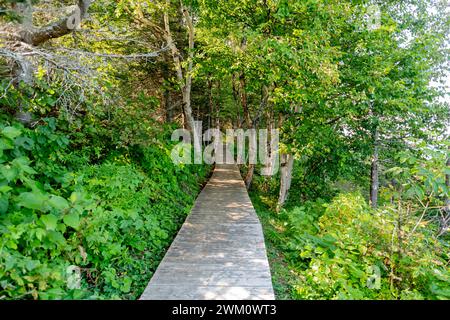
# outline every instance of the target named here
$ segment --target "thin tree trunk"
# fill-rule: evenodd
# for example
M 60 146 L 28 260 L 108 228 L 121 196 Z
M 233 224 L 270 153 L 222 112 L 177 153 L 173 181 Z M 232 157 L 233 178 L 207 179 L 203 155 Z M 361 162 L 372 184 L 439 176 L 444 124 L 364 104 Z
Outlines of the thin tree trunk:
M 192 111 L 191 102 L 192 77 L 193 62 L 194 54 L 194 29 L 192 19 L 187 8 L 182 5 L 182 10 L 186 20 L 188 28 L 189 47 L 188 62 L 188 66 L 186 72 L 186 79 L 184 91 L 185 99 L 184 103 L 185 109 L 186 119 L 191 131 L 195 132 L 195 122 Z
M 213 87 L 211 79 L 208 79 L 208 110 L 209 108 L 208 117 L 208 129 L 211 129 L 213 126 L 213 113 L 214 109 L 213 100 L 213 94 L 212 89 Z
M 13 65 L 12 71 L 14 79 L 14 86 L 19 89 L 20 82 L 28 86 L 33 86 L 33 74 L 34 72 L 33 65 L 29 58 L 23 55 L 18 55 L 17 59 Z M 18 16 L 22 19 L 17 34 L 32 32 L 33 26 L 33 7 L 30 0 L 25 0 L 27 1 L 15 3 L 12 8 Z M 18 103 L 18 110 L 15 115 L 16 119 L 24 124 L 29 124 L 32 120 L 32 114 L 29 112 L 24 110 L 22 103 Z
M 277 211 L 281 210 L 286 201 L 288 197 L 292 179 L 294 162 L 294 156 L 291 154 L 280 154 L 280 190 L 277 208 Z M 284 118 L 282 114 L 278 114 L 278 127 L 281 128 L 283 124 Z M 301 106 L 293 106 L 294 112 L 299 113 L 303 110 Z
M 251 121 L 251 117 L 249 112 L 246 88 L 245 74 L 242 72 L 240 75 L 239 79 L 240 87 L 241 105 L 243 110 L 244 117 L 246 125 L 246 129 L 253 129 L 253 122 Z M 245 179 L 244 179 L 247 189 L 251 189 L 250 188 L 253 178 L 255 168 L 255 164 L 249 163 L 248 166 L 248 170 Z
M 242 71 L 239 78 L 240 87 L 240 91 L 241 105 L 243 110 L 245 123 L 246 123 L 246 127 L 247 129 L 251 129 L 252 127 L 252 123 L 251 118 L 248 107 L 248 101 L 246 89 L 246 84 L 245 75 Z
M 449 215 L 450 213 L 450 197 L 448 193 L 447 194 L 445 203 L 446 205 L 446 211 Z M 450 173 L 448 173 L 445 175 L 445 179 L 446 185 L 448 190 L 450 190 Z M 450 145 L 448 148 L 449 153 L 446 164 L 448 170 L 450 170 Z
M 273 112 L 273 108 L 270 108 L 267 112 L 267 130 L 268 134 L 267 141 L 267 153 L 268 161 L 266 165 L 266 167 L 267 179 L 271 179 L 273 174 L 274 174 L 274 170 L 275 162 L 277 158 L 274 152 L 277 152 L 277 150 L 272 150 L 273 148 L 272 144 L 273 142 L 272 130 L 276 129 L 275 128 Z
M 236 75 L 237 74 L 233 73 L 231 81 L 232 81 L 232 91 L 234 100 L 237 106 L 238 105 L 239 107 L 239 91 L 236 87 Z M 236 129 L 237 128 L 241 128 L 242 118 L 240 110 L 240 107 L 237 108 Z
M 192 111 L 191 102 L 192 78 L 192 74 L 195 42 L 194 41 L 195 33 L 192 18 L 187 8 L 180 2 L 184 17 L 185 17 L 188 29 L 189 48 L 188 61 L 188 65 L 186 73 L 186 78 L 184 94 L 185 98 L 184 104 L 185 108 L 186 119 L 189 125 L 189 128 L 194 136 L 193 143 L 194 141 L 194 146 L 195 154 L 201 156 L 201 136 L 202 132 L 197 132 L 195 121 Z
M 248 128 L 254 129 L 258 127 L 261 115 L 266 107 L 267 107 L 269 95 L 267 86 L 262 86 L 261 101 L 260 108 L 257 115 L 252 120 L 250 116 L 248 107 L 247 103 L 247 99 L 246 94 L 243 98 L 243 106 L 244 114 Z M 254 164 L 249 163 L 249 168 L 245 180 L 246 185 L 248 190 L 250 187 L 253 179 L 255 168 Z M 245 77 L 241 76 L 241 88 L 243 88 L 245 92 Z M 256 150 L 251 150 L 252 152 L 256 152 Z
M 185 71 L 185 75 L 183 75 L 183 69 L 180 57 L 179 51 L 174 42 L 171 31 L 170 26 L 169 10 L 171 1 L 170 0 L 166 0 L 167 7 L 164 13 L 164 17 L 165 33 L 167 44 L 171 51 L 176 70 L 177 76 L 182 88 L 183 104 L 183 112 L 185 119 L 185 124 L 188 130 L 190 130 L 194 136 L 194 149 L 198 155 L 201 151 L 200 139 L 195 138 L 201 134 L 197 133 L 195 122 L 192 112 L 191 101 L 192 73 L 195 42 L 194 41 L 194 28 L 192 19 L 187 8 L 180 2 L 181 8 L 187 24 L 188 36 L 189 43 L 188 64 L 187 68 Z
M 169 12 L 171 0 L 166 0 L 167 9 L 164 12 L 164 26 L 165 32 L 164 34 L 166 39 L 167 45 L 171 52 L 172 57 L 176 72 L 177 78 L 181 86 L 182 96 L 183 101 L 182 105 L 183 119 L 183 126 L 186 122 L 185 109 L 185 101 L 186 97 L 185 92 L 185 86 L 186 86 L 179 52 L 173 40 L 170 25 L 170 19 Z
M 166 0 L 167 9 L 164 12 L 164 18 L 165 36 L 168 48 L 171 50 L 172 58 L 173 59 L 176 71 L 177 77 L 179 81 L 182 85 L 184 88 L 184 80 L 182 67 L 181 63 L 180 56 L 178 49 L 174 43 L 170 27 L 169 9 L 170 7 L 170 0 Z
M 373 136 L 373 153 L 371 167 L 371 173 L 370 196 L 370 201 L 372 208 L 377 208 L 378 204 L 379 177 L 379 133 L 378 128 L 375 128 Z
M 448 193 L 447 193 L 444 200 L 445 202 L 445 206 L 443 212 L 444 213 L 440 218 L 440 226 L 438 234 L 438 236 L 440 236 L 446 233 L 449 227 L 450 221 L 450 197 Z M 447 187 L 448 190 L 450 190 L 450 173 L 446 173 L 448 174 L 445 174 L 445 183 Z M 447 158 L 446 165 L 447 169 L 450 170 L 450 145 L 448 148 L 449 154 Z
M 243 111 L 244 120 L 246 124 L 246 129 L 253 129 L 253 125 L 250 114 L 248 106 L 248 101 L 246 89 L 246 83 L 245 74 L 243 70 L 239 76 L 239 88 L 240 94 L 241 104 Z M 256 166 L 249 161 L 247 174 L 244 180 L 246 185 L 247 189 L 251 189 L 250 188 L 253 178 L 255 167 Z M 244 36 L 241 43 L 241 48 L 244 52 L 247 45 L 247 41 Z
M 216 120 L 215 125 L 217 129 L 220 129 L 220 104 L 216 98 L 215 106 L 216 104 Z M 220 97 L 221 85 L 219 80 L 217 83 L 217 87 L 219 94 L 218 92 L 219 97 Z M 220 102 L 220 98 L 219 99 Z
M 279 211 L 285 203 L 288 197 L 289 190 L 291 185 L 293 168 L 294 162 L 294 157 L 289 154 L 281 154 L 281 169 L 280 190 L 277 211 Z
M 255 165 L 253 164 L 249 164 L 247 174 L 244 181 L 247 189 L 248 190 L 250 189 L 253 178 L 255 167 Z

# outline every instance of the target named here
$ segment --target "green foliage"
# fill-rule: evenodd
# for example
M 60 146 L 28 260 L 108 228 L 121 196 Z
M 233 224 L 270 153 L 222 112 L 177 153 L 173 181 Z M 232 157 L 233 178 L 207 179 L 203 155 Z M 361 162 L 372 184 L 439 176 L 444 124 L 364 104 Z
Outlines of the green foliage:
M 83 167 L 76 171 L 68 171 L 63 164 L 70 140 L 57 131 L 55 119 L 47 119 L 47 125 L 31 130 L 17 124 L 1 127 L 0 190 L 0 232 L 0 264 L 5 267 L 0 270 L 0 295 L 4 298 L 65 299 L 94 298 L 135 298 L 139 296 L 179 227 L 184 220 L 207 172 L 207 168 L 175 167 L 169 157 L 169 151 L 159 141 L 150 146 L 137 147 L 146 156 L 138 161 L 127 153 L 102 164 Z
M 445 206 L 444 201 L 450 193 L 449 187 L 446 184 L 445 176 L 449 174 L 449 169 L 446 162 L 450 155 L 448 149 L 448 141 L 440 145 L 436 144 L 432 147 L 423 142 L 416 143 L 421 153 L 419 154 L 408 151 L 399 152 L 396 156 L 398 165 L 389 169 L 385 172 L 388 177 L 395 182 L 381 190 L 385 201 L 393 199 L 395 200 L 402 199 L 416 205 L 423 205 L 427 203 L 429 207 L 433 207 L 438 210 Z
M 173 124 L 161 124 L 160 119 L 181 119 L 185 105 L 181 103 L 180 83 L 169 51 L 156 57 L 134 58 L 168 43 L 162 16 L 169 13 L 173 39 L 182 61 L 190 53 L 180 6 L 185 4 L 195 23 L 195 46 L 192 70 L 192 105 L 196 119 L 208 120 L 208 127 L 220 122 L 223 128 L 242 127 L 248 117 L 256 128 L 280 128 L 282 151 L 295 155 L 296 160 L 289 198 L 283 211 L 276 215 L 279 177 L 255 177 L 252 192 L 277 267 L 275 275 L 283 283 L 274 285 L 283 297 L 333 299 L 440 299 L 449 298 L 448 245 L 448 167 L 445 163 L 448 153 L 448 105 L 436 99 L 446 88 L 429 85 L 448 70 L 448 17 L 444 2 L 425 0 L 377 1 L 381 17 L 379 28 L 368 28 L 366 13 L 373 1 L 235 0 L 168 1 L 100 0 L 93 2 L 79 32 L 50 40 L 30 54 L 31 44 L 17 50 L 17 33 L 23 17 L 11 5 L 20 0 L 0 0 L 0 24 L 6 40 L 0 42 L 0 299 L 113 298 L 136 298 L 159 262 L 164 251 L 189 210 L 208 168 L 204 166 L 175 166 L 170 159 L 169 134 Z M 62 18 L 61 1 L 33 1 L 35 29 Z M 380 210 L 371 210 L 357 190 L 368 195 L 371 166 L 377 157 L 380 182 Z M 27 128 L 13 120 L 18 111 L 31 115 Z M 31 84 L 16 83 L 14 76 L 29 69 Z M 247 111 L 242 114 L 245 99 Z
M 357 194 L 343 194 L 334 199 L 327 208 L 324 214 L 319 220 L 320 231 L 316 240 L 305 246 L 299 257 L 310 259 L 309 265 L 295 291 L 295 297 L 305 299 L 440 299 L 449 298 L 449 274 L 446 265 L 447 254 L 443 245 L 431 234 L 432 226 L 421 225 L 418 229 L 414 227 L 417 220 L 415 216 L 399 216 L 405 208 L 388 207 L 376 212 L 371 211 L 362 197 Z
M 448 242 L 436 236 L 437 224 L 431 220 L 420 220 L 420 214 L 409 212 L 410 208 L 407 203 L 400 203 L 396 206 L 387 206 L 377 211 L 371 210 L 362 196 L 357 193 L 339 194 L 328 205 L 320 200 L 313 203 L 309 202 L 301 207 L 288 207 L 279 214 L 268 213 L 265 205 L 258 204 L 261 198 L 253 194 L 253 201 L 257 203 L 256 208 L 264 223 L 273 227 L 265 229 L 265 235 L 271 245 L 276 247 L 284 261 L 283 268 L 288 268 L 291 272 L 278 281 L 288 282 L 290 293 L 290 299 L 449 299 L 450 277 L 447 266 L 448 256 Z M 279 261 L 271 261 L 272 265 L 278 265 Z

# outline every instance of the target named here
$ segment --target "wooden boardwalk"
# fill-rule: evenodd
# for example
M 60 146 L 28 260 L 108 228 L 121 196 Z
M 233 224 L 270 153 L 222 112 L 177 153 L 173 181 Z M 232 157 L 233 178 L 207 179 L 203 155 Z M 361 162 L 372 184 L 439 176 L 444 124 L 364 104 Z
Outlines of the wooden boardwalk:
M 145 300 L 273 300 L 274 295 L 261 225 L 253 207 L 236 164 L 217 164 L 212 177 L 197 199 L 194 207 L 165 256 L 140 299 Z

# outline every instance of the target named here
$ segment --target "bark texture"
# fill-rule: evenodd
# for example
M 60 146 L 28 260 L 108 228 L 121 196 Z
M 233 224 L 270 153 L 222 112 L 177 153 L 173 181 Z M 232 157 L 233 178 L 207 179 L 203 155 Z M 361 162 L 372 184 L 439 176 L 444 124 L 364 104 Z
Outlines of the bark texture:
M 379 131 L 376 127 L 373 136 L 373 153 L 371 167 L 371 172 L 370 195 L 370 201 L 372 208 L 377 208 L 378 204 L 379 177 Z
M 170 15 L 169 17 L 170 0 L 166 0 L 167 9 L 164 14 L 164 18 L 165 36 L 167 44 L 171 52 L 177 75 L 178 80 L 180 83 L 182 92 L 183 102 L 184 125 L 186 129 L 190 130 L 195 137 L 202 133 L 197 133 L 191 103 L 192 77 L 192 73 L 194 53 L 195 41 L 194 43 L 195 32 L 192 19 L 188 9 L 180 2 L 181 8 L 187 27 L 189 45 L 188 60 L 188 64 L 186 70 L 183 70 L 181 57 L 178 49 L 173 39 L 170 26 Z M 197 154 L 201 152 L 201 147 L 199 139 L 194 138 L 194 147 Z
M 294 159 L 293 155 L 287 154 L 281 154 L 281 169 L 280 176 L 281 174 L 280 183 L 280 190 L 279 194 L 278 207 L 278 212 L 285 203 L 288 198 L 289 190 L 291 185 L 293 168 L 294 163 Z

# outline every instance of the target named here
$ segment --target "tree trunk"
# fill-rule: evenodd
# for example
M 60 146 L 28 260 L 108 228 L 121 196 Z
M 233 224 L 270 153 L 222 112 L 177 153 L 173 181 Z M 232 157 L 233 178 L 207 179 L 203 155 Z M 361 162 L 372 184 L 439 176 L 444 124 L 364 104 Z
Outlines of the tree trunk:
M 195 32 L 192 18 L 187 8 L 181 3 L 181 7 L 187 24 L 188 30 L 189 48 L 188 61 L 188 65 L 186 73 L 185 100 L 184 102 L 186 119 L 189 125 L 189 128 L 194 136 L 193 143 L 194 141 L 194 148 L 195 154 L 201 158 L 201 139 L 202 132 L 198 132 L 194 117 L 193 116 L 191 104 L 192 77 L 194 53 L 195 41 L 194 43 Z
M 183 101 L 186 120 L 190 130 L 194 133 L 195 127 L 195 121 L 193 115 L 191 103 L 192 78 L 192 74 L 194 53 L 194 29 L 191 17 L 186 7 L 183 6 L 182 9 L 187 23 L 188 29 L 189 46 L 188 61 L 188 66 L 186 72 L 185 78 L 184 95 L 184 101 Z
M 178 49 L 174 43 L 170 27 L 170 22 L 169 11 L 168 11 L 170 7 L 170 0 L 166 0 L 167 9 L 165 10 L 164 15 L 165 38 L 166 38 L 167 45 L 171 52 L 175 67 L 178 80 L 182 85 L 184 88 L 184 80 L 182 67 L 181 63 L 180 56 Z
M 245 74 L 242 72 L 239 77 L 240 89 L 241 105 L 243 110 L 244 118 L 246 125 L 246 129 L 253 129 L 253 122 L 251 121 L 251 117 L 249 112 L 246 88 Z M 250 188 L 253 178 L 255 168 L 255 164 L 249 163 L 248 166 L 248 170 L 245 179 L 245 184 L 248 190 Z
M 285 203 L 288 197 L 288 193 L 291 185 L 293 168 L 294 162 L 294 157 L 289 154 L 281 154 L 281 169 L 280 190 L 277 211 L 279 211 Z
M 13 9 L 18 16 L 21 17 L 21 26 L 22 28 L 31 32 L 33 27 L 33 6 L 31 2 L 31 0 L 26 0 L 22 2 L 13 3 Z
M 12 70 L 14 79 L 13 83 L 16 88 L 19 88 L 20 82 L 28 86 L 32 86 L 33 82 L 33 74 L 34 72 L 33 65 L 29 58 L 23 55 L 18 54 Z M 18 38 L 22 38 L 19 35 L 32 32 L 33 26 L 33 7 L 30 0 L 25 1 L 20 3 L 16 3 L 13 5 L 13 9 L 18 16 L 22 18 L 21 23 L 17 31 Z M 24 110 L 22 103 L 18 103 L 18 110 L 15 115 L 16 119 L 24 124 L 29 124 L 32 120 L 32 114 L 29 112 Z
M 246 89 L 246 85 L 245 74 L 242 72 L 239 77 L 240 89 L 241 105 L 243 110 L 245 123 L 246 123 L 246 127 L 247 129 L 251 129 L 252 127 L 252 123 L 248 107 L 248 102 Z
M 379 133 L 378 128 L 375 128 L 373 136 L 373 154 L 371 166 L 371 173 L 370 196 L 370 201 L 372 208 L 377 208 L 378 204 L 379 177 Z
M 270 108 L 267 112 L 267 130 L 268 134 L 267 139 L 267 162 L 265 165 L 265 171 L 267 179 L 272 179 L 274 173 L 275 161 L 277 160 L 278 144 L 279 141 L 277 139 L 275 147 L 273 144 L 275 142 L 272 134 L 275 127 L 273 111 L 273 108 Z
M 450 221 L 450 197 L 448 193 L 447 193 L 444 200 L 445 202 L 445 206 L 443 212 L 443 213 L 439 219 L 440 221 L 440 226 L 439 230 L 438 235 L 439 236 L 443 235 L 448 232 Z M 445 183 L 447 187 L 448 190 L 450 190 L 450 173 L 446 173 L 445 176 Z M 448 148 L 449 153 L 447 157 L 446 166 L 447 169 L 450 170 L 450 145 Z
M 253 178 L 255 167 L 255 165 L 253 164 L 249 164 L 248 166 L 248 170 L 244 181 L 247 189 L 248 190 L 250 189 Z
M 164 17 L 165 33 L 167 44 L 171 51 L 176 70 L 178 80 L 179 80 L 182 89 L 183 103 L 183 111 L 185 119 L 185 124 L 187 129 L 190 130 L 194 137 L 194 147 L 196 154 L 200 154 L 201 150 L 200 139 L 197 139 L 201 133 L 197 133 L 195 122 L 192 111 L 191 100 L 192 76 L 194 49 L 195 45 L 194 40 L 194 28 L 192 19 L 187 8 L 181 3 L 181 9 L 185 18 L 187 25 L 189 45 L 188 60 L 188 65 L 183 76 L 183 69 L 178 48 L 176 46 L 173 39 L 170 27 L 169 9 L 171 1 L 170 0 L 166 0 L 167 8 L 164 13 Z
M 183 71 L 179 52 L 173 40 L 170 25 L 170 15 L 169 17 L 170 0 L 166 0 L 167 9 L 164 12 L 164 25 L 165 33 L 164 33 L 166 40 L 168 49 L 170 49 L 177 77 L 181 87 L 183 103 L 182 102 L 183 120 L 183 126 L 186 122 L 185 115 L 185 98 L 186 100 L 185 91 L 185 80 L 183 75 Z
M 449 215 L 450 213 L 450 197 L 448 193 L 447 194 L 446 199 L 445 201 L 446 207 L 446 211 Z M 448 173 L 445 175 L 445 179 L 446 185 L 448 190 L 450 190 L 450 173 Z M 448 150 L 449 154 L 448 155 L 446 165 L 448 170 L 450 170 L 450 147 L 449 145 Z
M 232 88 L 233 98 L 235 103 L 238 107 L 237 109 L 236 124 L 235 128 L 241 128 L 242 119 L 239 104 L 239 91 L 236 86 L 236 75 L 237 74 L 233 73 L 231 81 L 232 81 Z
M 217 88 L 219 93 L 218 94 L 219 96 L 219 100 L 216 99 L 215 106 L 216 108 L 215 113 L 216 111 L 215 120 L 215 125 L 216 129 L 220 129 L 220 103 L 217 101 L 220 101 L 220 97 L 221 85 L 219 80 L 217 83 Z
M 13 76 L 15 77 L 14 86 L 20 90 L 19 83 L 23 83 L 27 86 L 33 86 L 33 80 L 34 70 L 32 62 L 25 57 L 20 57 L 20 60 L 16 60 L 16 63 L 13 69 Z M 15 114 L 15 118 L 23 124 L 27 125 L 31 123 L 33 119 L 32 113 L 29 111 L 24 109 L 22 102 L 18 103 L 18 110 Z M 21 93 L 26 96 L 26 90 Z
M 211 129 L 213 126 L 213 113 L 214 109 L 213 94 L 212 90 L 213 88 L 212 80 L 210 79 L 208 79 L 208 111 L 209 109 L 208 116 L 208 129 Z

